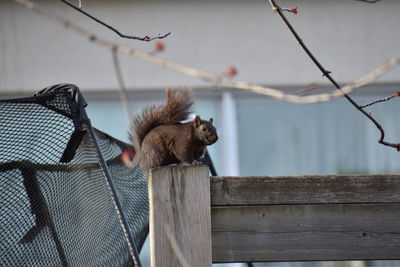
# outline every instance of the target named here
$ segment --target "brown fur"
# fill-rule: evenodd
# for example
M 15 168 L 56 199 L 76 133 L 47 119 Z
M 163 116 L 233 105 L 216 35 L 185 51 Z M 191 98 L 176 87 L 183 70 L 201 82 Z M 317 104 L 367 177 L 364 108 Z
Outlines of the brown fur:
M 183 162 L 190 163 L 196 161 L 202 157 L 205 151 L 206 146 L 215 143 L 218 138 L 215 127 L 212 124 L 212 118 L 209 121 L 201 120 L 198 115 L 193 122 L 181 123 L 180 121 L 187 119 L 193 104 L 191 93 L 189 90 L 173 90 L 169 89 L 167 92 L 167 100 L 166 104 L 159 106 L 151 106 L 147 108 L 134 118 L 133 124 L 134 128 L 131 131 L 131 138 L 136 153 L 134 161 L 139 164 L 142 170 L 147 173 L 152 168 Z

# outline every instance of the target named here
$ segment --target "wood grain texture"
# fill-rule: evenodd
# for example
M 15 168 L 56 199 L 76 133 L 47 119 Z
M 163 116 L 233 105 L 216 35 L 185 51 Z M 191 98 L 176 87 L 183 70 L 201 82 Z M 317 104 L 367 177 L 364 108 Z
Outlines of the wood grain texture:
M 169 166 L 152 170 L 149 176 L 150 225 L 151 263 L 151 267 L 174 267 L 181 266 L 185 267 L 198 266 L 211 266 L 211 221 L 209 181 L 208 167 L 204 165 L 184 167 L 180 166 Z
M 213 206 L 228 205 L 250 205 L 283 204 L 342 203 L 383 203 L 400 202 L 400 175 L 325 175 L 323 176 L 305 176 L 273 177 L 220 177 L 216 176 L 211 178 L 211 202 Z
M 334 204 L 312 205 L 278 205 L 256 206 L 212 207 L 212 218 L 213 262 L 274 261 L 344 260 L 400 259 L 400 203 L 383 203 L 381 204 Z

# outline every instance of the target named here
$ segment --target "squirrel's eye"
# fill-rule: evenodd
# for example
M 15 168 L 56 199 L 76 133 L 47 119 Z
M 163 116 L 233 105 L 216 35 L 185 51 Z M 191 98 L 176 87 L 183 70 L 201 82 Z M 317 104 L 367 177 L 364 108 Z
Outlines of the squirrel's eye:
M 206 131 L 206 127 L 202 127 L 202 131 Z

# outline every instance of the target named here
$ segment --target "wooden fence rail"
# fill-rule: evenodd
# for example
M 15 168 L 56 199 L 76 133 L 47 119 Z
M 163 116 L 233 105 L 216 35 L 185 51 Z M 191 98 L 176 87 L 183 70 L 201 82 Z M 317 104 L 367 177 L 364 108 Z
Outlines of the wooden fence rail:
M 184 266 L 182 259 L 190 266 L 209 266 L 215 262 L 300 261 L 400 259 L 400 175 L 338 175 L 316 176 L 254 177 L 209 177 L 207 167 L 202 166 L 188 167 L 173 166 L 159 169 L 154 172 L 149 182 L 149 188 L 159 187 L 158 193 L 150 189 L 151 213 L 152 258 L 164 257 L 157 262 L 155 258 L 151 266 Z M 164 229 L 169 224 L 171 232 L 163 239 L 155 230 Z M 172 234 L 182 249 L 166 249 L 172 245 L 169 235 Z M 169 257 L 179 258 L 170 265 Z M 205 260 L 200 263 L 192 261 L 193 258 Z M 161 195 L 167 195 L 170 200 L 160 199 Z M 166 210 L 164 202 L 169 202 L 170 208 Z M 156 206 L 162 207 L 163 212 L 158 211 Z

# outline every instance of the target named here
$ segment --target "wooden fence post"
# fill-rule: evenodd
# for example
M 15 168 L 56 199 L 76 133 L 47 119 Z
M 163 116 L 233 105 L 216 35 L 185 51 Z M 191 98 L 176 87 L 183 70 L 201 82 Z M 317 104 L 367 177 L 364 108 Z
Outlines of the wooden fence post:
M 211 266 L 212 262 L 211 235 L 210 179 L 207 165 L 200 165 L 198 166 L 169 166 L 151 170 L 149 177 L 150 226 L 151 267 L 176 267 Z

